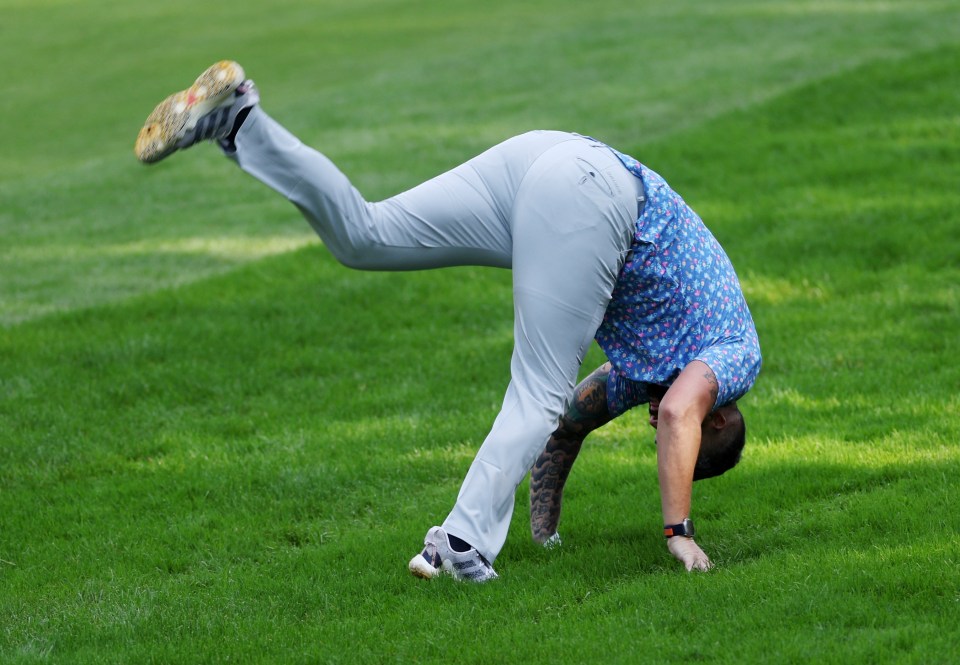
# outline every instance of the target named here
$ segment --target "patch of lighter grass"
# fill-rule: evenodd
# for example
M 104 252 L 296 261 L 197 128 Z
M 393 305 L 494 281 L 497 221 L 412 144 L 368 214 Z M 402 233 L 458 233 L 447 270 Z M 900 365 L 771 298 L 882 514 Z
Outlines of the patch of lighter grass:
M 403 462 L 417 464 L 425 462 L 447 465 L 461 464 L 472 460 L 477 452 L 478 446 L 476 442 L 460 441 L 462 442 L 450 443 L 434 447 L 415 447 L 407 452 L 398 455 L 398 459 Z
M 773 406 L 782 406 L 801 407 L 805 409 L 826 408 L 835 408 L 841 406 L 841 400 L 837 397 L 833 395 L 828 395 L 821 397 L 803 393 L 796 389 L 791 387 L 775 387 L 768 390 L 767 402 Z
M 191 236 L 178 239 L 144 239 L 123 243 L 47 243 L 8 247 L 0 259 L 11 272 L 0 299 L 0 326 L 11 326 L 50 315 L 118 302 L 157 288 L 181 285 L 223 273 L 239 265 L 295 251 L 316 242 L 313 234 L 257 235 L 248 236 Z
M 904 6 L 902 2 L 877 1 L 852 3 L 839 0 L 830 1 L 822 0 L 813 0 L 808 2 L 773 3 L 757 2 L 726 3 L 704 7 L 704 13 L 725 14 L 741 14 L 806 16 L 818 14 L 843 14 L 848 15 L 889 14 L 903 12 Z M 953 4 L 947 0 L 930 0 L 911 3 L 911 7 L 919 11 L 934 12 L 953 8 Z
M 751 456 L 751 466 L 760 469 L 777 469 L 796 463 L 800 460 L 816 459 L 818 464 L 827 464 L 845 468 L 853 472 L 859 470 L 871 470 L 925 468 L 935 464 L 960 463 L 960 453 L 950 440 L 935 433 L 895 429 L 867 445 L 858 442 L 854 443 L 821 435 L 795 436 L 768 439 L 757 444 L 763 451 Z
M 7 259 L 29 261 L 108 260 L 118 257 L 134 257 L 160 255 L 204 256 L 229 261 L 252 261 L 296 250 L 315 242 L 313 234 L 298 236 L 253 236 L 247 237 L 225 236 L 195 236 L 176 240 L 162 239 L 146 239 L 128 243 L 95 245 L 57 244 L 12 249 L 5 252 Z
M 740 282 L 748 302 L 767 305 L 780 305 L 795 302 L 823 302 L 829 300 L 831 293 L 822 283 L 816 284 L 807 279 L 795 280 L 777 277 L 761 275 L 751 272 Z
M 886 290 L 873 292 L 869 296 L 869 302 L 874 305 L 882 305 L 890 307 L 906 307 L 921 302 L 928 306 L 940 307 L 960 314 L 960 287 L 955 284 L 926 285 L 922 294 L 918 294 L 915 285 L 911 283 L 890 284 Z

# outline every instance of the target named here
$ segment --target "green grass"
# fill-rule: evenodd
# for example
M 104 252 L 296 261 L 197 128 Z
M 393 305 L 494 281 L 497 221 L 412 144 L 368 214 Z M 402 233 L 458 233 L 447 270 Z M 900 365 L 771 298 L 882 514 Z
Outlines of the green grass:
M 0 60 L 10 64 L 0 85 L 0 438 L 0 662 L 490 662 L 935 663 L 955 661 L 960 639 L 960 364 L 960 110 L 960 2 L 940 2 L 508 3 L 339 1 L 253 3 L 0 1 Z M 204 147 L 146 169 L 132 158 L 132 140 L 153 103 L 220 56 L 240 59 L 260 84 L 267 110 L 336 160 L 371 199 L 387 196 L 457 163 L 496 141 L 534 126 L 570 129 L 604 138 L 660 171 L 706 219 L 737 265 L 761 334 L 765 370 L 742 406 L 750 422 L 750 444 L 738 470 L 695 487 L 694 506 L 702 543 L 718 567 L 704 576 L 684 574 L 661 543 L 653 438 L 641 414 L 629 414 L 591 437 L 567 491 L 561 552 L 542 552 L 528 538 L 524 484 L 496 583 L 478 587 L 411 579 L 404 568 L 429 526 L 442 520 L 495 414 L 508 378 L 511 333 L 509 273 L 484 268 L 398 274 L 358 273 L 337 265 L 292 208 Z

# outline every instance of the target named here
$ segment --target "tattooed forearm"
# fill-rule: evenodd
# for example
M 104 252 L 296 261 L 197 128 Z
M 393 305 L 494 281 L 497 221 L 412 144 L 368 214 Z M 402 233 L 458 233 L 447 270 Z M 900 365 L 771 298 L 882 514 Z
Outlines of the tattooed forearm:
M 600 367 L 577 386 L 572 403 L 566 415 L 561 418 L 560 424 L 531 470 L 530 501 L 531 534 L 536 542 L 544 542 L 556 532 L 560 516 L 563 487 L 581 448 L 584 439 L 590 432 L 608 422 L 610 418 L 606 402 L 606 382 L 610 367 L 609 363 Z
M 532 538 L 539 543 L 543 543 L 556 532 L 560 514 L 563 486 L 582 445 L 582 438 L 562 439 L 555 436 L 549 440 L 546 448 L 531 470 L 530 495 L 530 519 Z

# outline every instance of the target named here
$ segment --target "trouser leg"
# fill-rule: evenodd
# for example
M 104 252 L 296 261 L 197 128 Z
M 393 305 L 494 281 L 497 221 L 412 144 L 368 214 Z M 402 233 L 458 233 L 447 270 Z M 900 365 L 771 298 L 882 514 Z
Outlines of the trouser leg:
M 500 203 L 484 184 L 473 164 L 469 162 L 399 195 L 380 202 L 367 202 L 343 173 L 323 154 L 306 146 L 259 108 L 254 107 L 236 138 L 237 150 L 232 156 L 243 170 L 280 193 L 297 206 L 334 256 L 348 267 L 367 270 L 408 270 L 460 265 L 510 266 L 512 241 L 508 221 Z
M 470 468 L 462 486 L 456 504 L 443 525 L 448 532 L 472 544 L 491 563 L 496 558 L 505 541 L 513 509 L 516 488 L 555 429 L 571 395 L 582 359 L 603 316 L 624 258 L 629 249 L 637 213 L 637 181 L 608 149 L 581 140 L 558 145 L 544 153 L 527 173 L 517 194 L 513 212 L 513 261 L 515 324 L 515 345 L 511 366 L 512 377 L 499 415 Z

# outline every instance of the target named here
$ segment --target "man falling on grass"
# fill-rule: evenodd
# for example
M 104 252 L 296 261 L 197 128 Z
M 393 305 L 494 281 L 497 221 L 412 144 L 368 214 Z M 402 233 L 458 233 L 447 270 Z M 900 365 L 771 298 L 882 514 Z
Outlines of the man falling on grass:
M 638 404 L 650 404 L 652 426 L 656 427 L 657 459 L 664 529 L 668 551 L 689 569 L 707 570 L 712 564 L 695 541 L 691 513 L 692 480 L 722 473 L 738 462 L 746 428 L 735 401 L 751 388 L 762 363 L 756 331 L 732 264 L 700 219 L 658 174 L 593 138 L 557 131 L 535 131 L 511 138 L 452 170 L 399 195 L 376 203 L 366 201 L 328 158 L 301 143 L 260 108 L 258 91 L 237 63 L 224 61 L 209 67 L 189 89 L 166 98 L 147 119 L 134 148 L 139 159 L 149 164 L 203 140 L 212 140 L 246 172 L 286 197 L 300 210 L 334 256 L 347 267 L 364 270 L 410 270 L 466 265 L 512 268 L 515 317 L 511 377 L 500 412 L 467 473 L 454 507 L 442 524 L 427 531 L 423 550 L 408 563 L 412 574 L 429 578 L 444 572 L 479 583 L 498 577 L 492 566 L 506 539 L 518 484 L 532 467 L 532 524 L 535 540 L 555 544 L 562 486 L 585 434 Z M 610 360 L 575 388 L 578 371 L 592 338 L 597 341 Z

